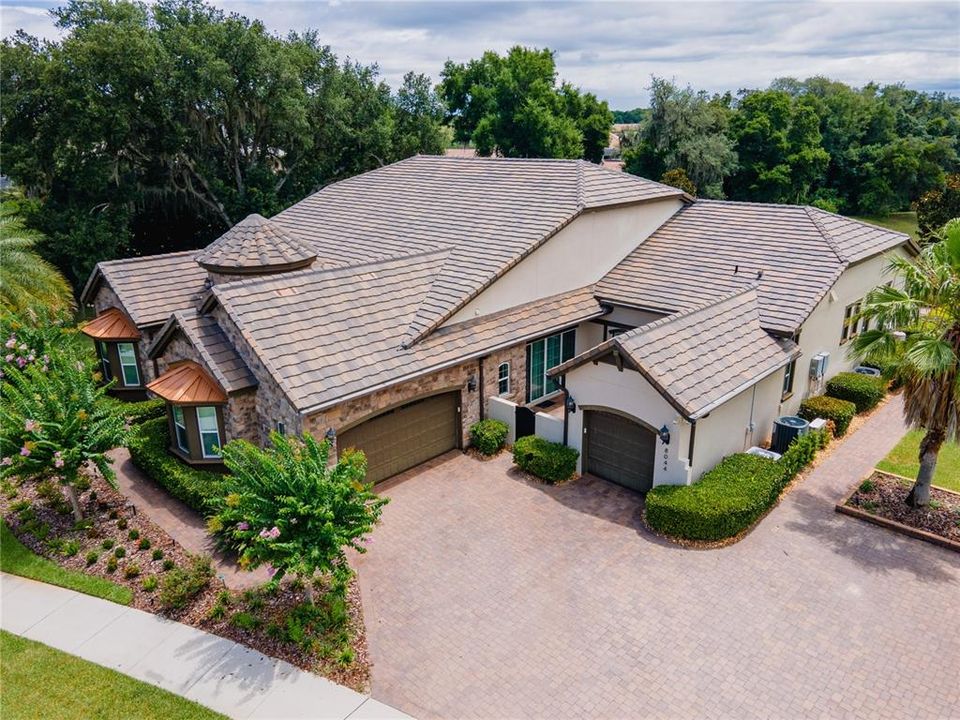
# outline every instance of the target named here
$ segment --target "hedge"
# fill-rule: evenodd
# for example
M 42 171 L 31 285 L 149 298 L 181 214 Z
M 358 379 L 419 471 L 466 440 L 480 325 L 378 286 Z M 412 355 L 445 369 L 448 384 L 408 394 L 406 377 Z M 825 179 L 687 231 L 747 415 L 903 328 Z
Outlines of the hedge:
M 470 428 L 471 443 L 482 455 L 495 455 L 504 445 L 510 428 L 506 423 L 493 419 L 486 419 L 473 424 Z
M 801 403 L 798 414 L 804 419 L 813 420 L 819 417 L 834 422 L 836 437 L 844 436 L 856 412 L 856 407 L 854 403 L 836 398 L 821 395 L 808 398 Z
M 131 425 L 137 425 L 152 419 L 166 416 L 166 402 L 160 398 L 155 398 L 142 401 L 130 402 L 107 396 L 105 401 L 116 406 L 120 412 Z
M 223 475 L 215 472 L 193 468 L 186 465 L 169 452 L 169 432 L 167 419 L 163 417 L 146 421 L 132 431 L 128 440 L 128 446 L 133 464 L 164 488 L 173 496 L 199 512 L 207 513 L 209 500 L 220 496 L 223 483 Z
M 881 377 L 874 377 L 853 372 L 844 372 L 836 375 L 827 382 L 826 389 L 826 394 L 831 397 L 855 403 L 857 413 L 862 413 L 873 409 L 884 398 L 888 382 Z
M 782 491 L 797 474 L 812 461 L 817 451 L 827 444 L 830 436 L 824 431 L 815 431 L 796 438 L 779 461 L 744 453 L 729 455 L 710 471 L 706 472 L 698 482 L 688 486 L 662 485 L 654 487 L 646 496 L 646 521 L 654 530 L 678 538 L 703 541 L 716 541 L 735 536 L 755 523 L 778 499 Z
M 579 452 L 574 449 L 558 443 L 553 443 L 537 436 L 527 436 L 516 440 L 513 446 L 513 461 L 520 469 L 528 472 L 552 484 L 568 479 L 575 473 Z

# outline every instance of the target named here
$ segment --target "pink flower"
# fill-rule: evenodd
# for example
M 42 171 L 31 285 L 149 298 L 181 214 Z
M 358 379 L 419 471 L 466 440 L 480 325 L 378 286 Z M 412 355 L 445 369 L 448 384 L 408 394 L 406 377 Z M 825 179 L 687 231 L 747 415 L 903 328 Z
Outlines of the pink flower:
M 371 539 L 373 538 L 365 537 L 361 539 L 361 542 L 366 545 L 372 544 L 373 540 Z
M 18 365 L 21 369 L 24 368 L 27 363 L 26 359 L 21 356 L 22 357 L 18 357 L 16 361 Z
M 29 448 L 25 446 L 23 446 L 20 450 L 20 455 L 24 457 L 30 456 L 31 452 Z
M 259 534 L 260 537 L 266 539 L 276 539 L 281 535 L 280 531 L 278 527 L 275 526 L 269 530 L 265 529 L 261 530 Z
M 268 565 L 267 564 L 266 569 L 268 573 L 271 578 L 278 572 L 278 569 L 274 568 L 272 565 Z
M 15 356 L 13 354 L 9 354 L 5 356 L 5 361 L 9 363 L 13 361 Z
M 13 465 L 13 461 L 11 457 L 7 456 L 8 457 L 4 457 L 1 462 L 0 460 L 0 465 L 7 466 Z
M 58 451 L 54 453 L 54 466 L 58 468 L 64 467 L 64 461 L 62 458 L 62 452 Z
M 21 343 L 19 347 L 20 350 L 27 350 L 28 348 L 27 344 L 25 343 Z
M 250 524 L 244 521 L 241 521 L 236 525 L 236 529 L 240 531 L 246 531 L 250 529 Z
M 15 336 L 10 336 L 10 338 L 6 341 L 5 346 L 8 349 L 12 349 L 16 347 L 17 341 Z
M 40 425 L 35 421 L 31 419 L 27 419 L 25 423 L 25 432 L 34 432 L 40 429 Z
M 28 362 L 33 362 L 35 359 L 35 355 L 31 353 L 27 358 Z

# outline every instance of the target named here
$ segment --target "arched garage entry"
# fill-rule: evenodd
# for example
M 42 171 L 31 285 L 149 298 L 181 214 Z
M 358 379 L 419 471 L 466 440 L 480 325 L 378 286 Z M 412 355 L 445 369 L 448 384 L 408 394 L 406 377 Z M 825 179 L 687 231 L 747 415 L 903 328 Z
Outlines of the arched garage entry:
M 611 409 L 584 409 L 583 465 L 584 471 L 636 491 L 645 492 L 651 489 L 653 482 L 657 432 L 637 419 Z

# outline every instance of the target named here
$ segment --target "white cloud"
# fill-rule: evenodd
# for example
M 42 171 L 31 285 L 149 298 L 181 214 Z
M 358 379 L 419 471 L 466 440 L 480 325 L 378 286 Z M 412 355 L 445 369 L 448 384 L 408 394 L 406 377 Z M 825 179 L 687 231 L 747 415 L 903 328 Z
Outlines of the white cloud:
M 666 76 L 713 92 L 765 86 L 775 77 L 825 75 L 853 84 L 902 82 L 911 87 L 960 93 L 960 4 L 933 2 L 602 2 L 505 3 L 501 2 L 297 2 L 285 0 L 230 0 L 217 3 L 222 9 L 261 19 L 269 29 L 279 33 L 315 27 L 338 55 L 378 66 L 392 86 L 410 69 L 437 78 L 445 60 L 465 61 L 489 49 L 503 52 L 516 43 L 556 49 L 560 76 L 611 101 L 612 107 L 627 108 L 646 103 L 650 74 Z M 1 7 L 0 20 L 4 37 L 17 27 L 47 37 L 56 37 L 56 29 L 37 3 Z

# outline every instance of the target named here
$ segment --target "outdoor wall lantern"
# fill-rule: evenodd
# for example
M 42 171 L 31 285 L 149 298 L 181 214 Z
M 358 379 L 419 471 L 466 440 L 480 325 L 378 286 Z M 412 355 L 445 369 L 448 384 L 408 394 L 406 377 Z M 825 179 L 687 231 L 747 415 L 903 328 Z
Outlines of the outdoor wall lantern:
M 469 392 L 474 392 L 477 388 L 477 380 L 476 375 L 471 375 L 467 381 L 467 388 Z
M 326 439 L 333 443 L 336 437 L 336 431 L 331 427 L 329 427 L 325 434 Z
M 658 432 L 659 438 L 665 445 L 669 445 L 671 436 L 669 427 L 664 424 Z
M 573 397 L 568 394 L 565 403 L 565 407 L 568 413 L 573 414 L 576 412 L 577 406 L 575 401 Z

